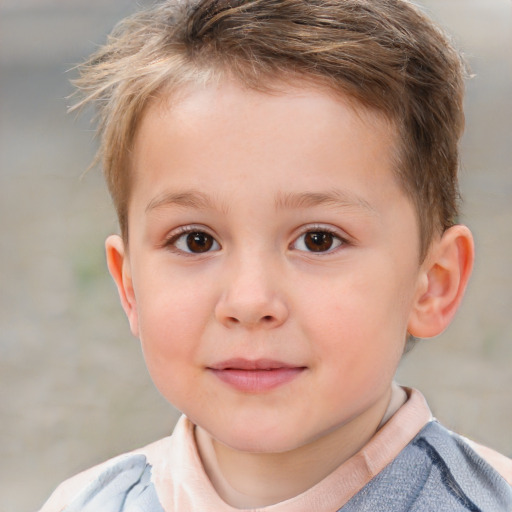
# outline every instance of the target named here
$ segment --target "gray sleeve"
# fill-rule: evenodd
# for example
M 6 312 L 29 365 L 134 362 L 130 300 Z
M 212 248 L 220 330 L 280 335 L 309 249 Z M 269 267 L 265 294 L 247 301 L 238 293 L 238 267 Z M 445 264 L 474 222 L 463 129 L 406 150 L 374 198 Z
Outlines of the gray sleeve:
M 165 512 L 159 502 L 154 485 L 151 481 L 151 468 L 144 455 L 130 455 L 119 459 L 106 469 L 81 492 L 62 512 L 96 512 L 100 510 L 104 512 Z

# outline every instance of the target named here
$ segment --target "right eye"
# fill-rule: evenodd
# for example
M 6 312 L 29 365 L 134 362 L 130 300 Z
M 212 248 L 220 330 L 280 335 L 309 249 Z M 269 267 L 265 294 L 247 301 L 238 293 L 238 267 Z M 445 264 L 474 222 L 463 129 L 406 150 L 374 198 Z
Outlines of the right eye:
M 189 231 L 175 236 L 171 238 L 167 245 L 172 246 L 178 250 L 186 253 L 199 254 L 219 250 L 221 245 L 207 232 L 193 230 L 195 231 Z

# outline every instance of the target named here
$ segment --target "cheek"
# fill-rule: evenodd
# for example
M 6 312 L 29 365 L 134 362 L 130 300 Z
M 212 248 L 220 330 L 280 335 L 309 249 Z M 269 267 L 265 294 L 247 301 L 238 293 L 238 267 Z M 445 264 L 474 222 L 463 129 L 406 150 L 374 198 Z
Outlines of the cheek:
M 185 382 L 194 377 L 189 374 L 197 367 L 200 345 L 211 317 L 212 305 L 212 297 L 204 293 L 204 288 L 192 286 L 189 279 L 185 284 L 176 276 L 172 279 L 164 279 L 161 274 L 158 280 L 146 279 L 144 288 L 136 290 L 138 309 L 140 337 L 142 348 L 148 369 L 155 384 L 168 400 L 170 391 L 182 387 L 186 388 Z
M 384 361 L 390 366 L 400 359 L 405 341 L 410 302 L 405 291 L 408 287 L 398 279 L 394 279 L 382 272 L 367 273 L 355 272 L 337 281 L 331 280 L 330 286 L 316 287 L 319 291 L 313 295 L 305 296 L 304 307 L 301 317 L 311 339 L 315 340 L 314 347 L 321 359 L 328 353 L 349 371 L 365 364 L 377 367 Z
M 179 317 L 171 317 L 167 314 L 164 321 L 157 321 L 150 323 L 150 317 L 141 327 L 140 337 L 142 349 L 148 371 L 155 386 L 167 401 L 182 411 L 184 406 L 194 400 L 194 381 L 199 378 L 197 366 L 194 362 L 197 357 L 197 344 L 200 334 L 192 329 L 190 323 L 184 320 L 180 321 Z
M 153 273 L 145 272 L 144 275 L 138 276 L 137 282 L 142 284 L 135 291 L 138 308 L 141 338 L 152 338 L 148 342 L 156 342 L 160 340 L 165 346 L 165 340 L 187 339 L 206 322 L 211 313 L 214 296 L 211 284 L 206 282 L 202 275 L 194 277 L 193 273 L 180 271 L 179 269 L 166 270 L 167 265 L 157 262 L 144 264 L 147 269 L 159 269 Z

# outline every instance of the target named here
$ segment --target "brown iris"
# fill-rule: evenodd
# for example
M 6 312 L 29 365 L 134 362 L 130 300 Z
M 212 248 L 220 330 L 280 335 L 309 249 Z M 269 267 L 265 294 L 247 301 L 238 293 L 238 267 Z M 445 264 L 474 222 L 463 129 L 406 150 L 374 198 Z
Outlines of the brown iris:
M 192 232 L 187 235 L 186 239 L 186 243 L 189 250 L 194 253 L 201 253 L 209 251 L 212 248 L 214 241 L 213 237 L 203 232 Z
M 304 244 L 310 251 L 315 252 L 324 252 L 330 250 L 334 242 L 334 237 L 331 233 L 319 231 L 317 232 L 309 232 L 305 234 L 304 239 Z

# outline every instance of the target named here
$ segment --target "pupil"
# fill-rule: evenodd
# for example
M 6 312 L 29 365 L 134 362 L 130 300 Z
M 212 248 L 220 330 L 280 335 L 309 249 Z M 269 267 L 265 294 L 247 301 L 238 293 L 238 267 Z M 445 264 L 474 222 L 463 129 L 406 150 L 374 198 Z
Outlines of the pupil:
M 332 246 L 333 242 L 333 237 L 330 233 L 322 232 L 311 232 L 306 234 L 305 240 L 305 244 L 307 248 L 311 251 L 316 252 L 321 252 L 329 250 Z
M 213 242 L 212 237 L 204 233 L 199 232 L 196 232 L 188 234 L 187 239 L 187 245 L 191 252 L 199 253 L 206 252 L 212 248 Z

